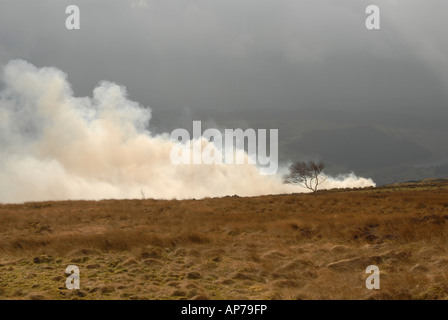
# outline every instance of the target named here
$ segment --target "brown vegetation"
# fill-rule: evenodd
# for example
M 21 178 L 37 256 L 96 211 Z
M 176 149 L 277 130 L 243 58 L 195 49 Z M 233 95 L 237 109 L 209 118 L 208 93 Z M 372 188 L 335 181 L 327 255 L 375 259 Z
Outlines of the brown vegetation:
M 245 198 L 235 197 L 180 201 L 148 200 L 124 200 L 45 202 L 16 205 L 0 205 L 0 299 L 448 299 L 448 187 L 432 185 L 415 188 L 374 188 L 357 190 L 321 191 L 318 198 L 305 194 Z M 365 286 L 365 268 L 372 263 L 381 270 L 381 290 L 368 290 Z M 65 269 L 70 263 L 80 267 L 81 290 L 65 289 Z

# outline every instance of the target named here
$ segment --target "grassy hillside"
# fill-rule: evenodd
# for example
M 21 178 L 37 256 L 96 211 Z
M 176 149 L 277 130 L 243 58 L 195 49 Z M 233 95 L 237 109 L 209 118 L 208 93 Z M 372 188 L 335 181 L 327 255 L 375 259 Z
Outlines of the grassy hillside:
M 141 200 L 67 201 L 0 205 L 0 299 L 448 299 L 448 183 L 444 181 L 426 181 L 420 183 L 354 190 L 336 190 L 321 192 L 316 198 L 308 194 L 301 194 L 245 198 L 235 197 L 183 201 Z M 75 263 L 80 269 L 81 290 L 65 289 L 65 267 Z M 376 264 L 381 271 L 381 290 L 369 290 L 365 288 L 366 266 Z

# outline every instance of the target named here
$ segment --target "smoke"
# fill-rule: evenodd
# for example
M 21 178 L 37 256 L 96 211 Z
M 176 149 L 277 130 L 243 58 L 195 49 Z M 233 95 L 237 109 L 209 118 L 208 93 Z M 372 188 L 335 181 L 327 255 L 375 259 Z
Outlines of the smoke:
M 357 177 L 353 172 L 348 174 L 341 175 L 334 177 L 330 177 L 322 183 L 322 188 L 325 189 L 341 188 L 354 187 L 362 188 L 366 187 L 375 186 L 375 183 L 369 178 Z
M 0 94 L 0 202 L 12 202 L 76 199 L 139 198 L 142 191 L 147 198 L 182 199 L 233 195 L 248 196 L 297 192 L 304 191 L 300 187 L 282 184 L 280 175 L 272 176 L 261 176 L 256 165 L 173 165 L 170 160 L 170 152 L 173 146 L 168 134 L 154 135 L 150 133 L 151 110 L 128 99 L 125 87 L 109 82 L 102 82 L 93 90 L 93 97 L 75 97 L 65 73 L 55 68 L 38 68 L 22 60 L 12 60 L 4 66 L 2 78 L 3 84 Z M 360 187 L 374 185 L 373 181 L 351 175 L 340 179 L 331 178 L 327 180 L 324 187 Z

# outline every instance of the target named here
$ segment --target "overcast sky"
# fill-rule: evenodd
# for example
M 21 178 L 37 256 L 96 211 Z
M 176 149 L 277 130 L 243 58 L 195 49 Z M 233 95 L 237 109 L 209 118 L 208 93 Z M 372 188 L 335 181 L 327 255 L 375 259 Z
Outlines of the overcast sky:
M 448 109 L 448 21 L 446 17 L 448 4 L 447 0 L 388 0 L 381 1 L 337 0 L 150 0 L 43 1 L 2 0 L 0 4 L 0 64 L 4 65 L 9 59 L 22 58 L 38 66 L 54 66 L 66 72 L 77 96 L 91 96 L 93 89 L 100 80 L 114 81 L 127 87 L 131 99 L 153 108 L 154 113 L 161 109 L 197 108 L 215 110 L 220 109 L 293 108 L 324 108 L 359 110 L 395 110 L 431 113 Z M 67 30 L 65 26 L 65 7 L 70 4 L 77 4 L 81 12 L 81 30 Z M 381 30 L 367 30 L 365 26 L 365 9 L 370 4 L 377 4 L 381 11 Z

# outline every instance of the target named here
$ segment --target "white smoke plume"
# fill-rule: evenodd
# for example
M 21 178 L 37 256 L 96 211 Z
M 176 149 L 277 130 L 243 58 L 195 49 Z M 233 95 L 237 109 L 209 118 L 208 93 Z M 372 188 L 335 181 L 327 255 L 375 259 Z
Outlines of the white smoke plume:
M 151 111 L 128 99 L 125 87 L 109 82 L 102 82 L 93 90 L 93 97 L 75 97 L 65 73 L 55 68 L 38 68 L 22 60 L 12 60 L 4 66 L 2 78 L 3 85 L 0 93 L 0 202 L 7 203 L 34 201 L 76 199 L 140 198 L 142 190 L 147 198 L 177 199 L 210 197 L 230 195 L 251 196 L 305 191 L 300 187 L 282 184 L 281 176 L 261 176 L 256 165 L 173 165 L 170 160 L 170 152 L 173 145 L 168 134 L 154 136 L 147 128 L 151 115 Z M 328 179 L 324 187 L 361 187 L 374 185 L 373 181 L 352 175 L 341 179 Z

